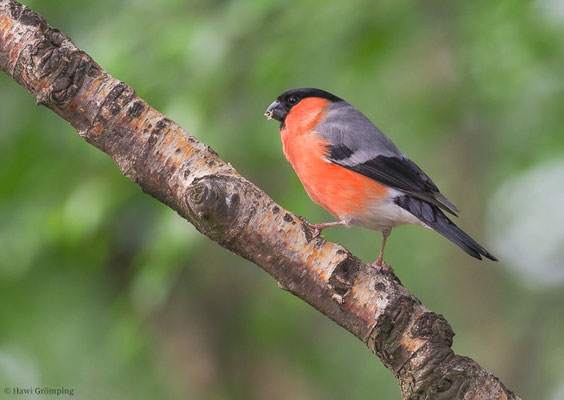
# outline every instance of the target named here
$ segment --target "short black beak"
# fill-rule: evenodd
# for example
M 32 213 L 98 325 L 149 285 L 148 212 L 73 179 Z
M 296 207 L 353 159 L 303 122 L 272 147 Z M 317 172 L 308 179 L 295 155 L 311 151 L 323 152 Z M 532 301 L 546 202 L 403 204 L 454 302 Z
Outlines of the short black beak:
M 264 115 L 269 119 L 275 119 L 279 121 L 283 121 L 284 120 L 286 116 L 286 112 L 285 111 L 282 107 L 279 100 L 275 100 L 267 109 Z

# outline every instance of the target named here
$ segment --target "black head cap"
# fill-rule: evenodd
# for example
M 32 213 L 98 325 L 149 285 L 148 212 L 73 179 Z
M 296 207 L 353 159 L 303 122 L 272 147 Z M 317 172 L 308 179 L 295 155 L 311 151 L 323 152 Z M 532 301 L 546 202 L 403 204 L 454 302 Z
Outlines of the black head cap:
M 270 119 L 273 118 L 283 123 L 286 116 L 295 105 L 305 98 L 314 97 L 324 98 L 332 102 L 344 101 L 342 99 L 324 90 L 313 88 L 300 88 L 289 90 L 281 94 L 268 108 L 265 113 L 265 116 Z

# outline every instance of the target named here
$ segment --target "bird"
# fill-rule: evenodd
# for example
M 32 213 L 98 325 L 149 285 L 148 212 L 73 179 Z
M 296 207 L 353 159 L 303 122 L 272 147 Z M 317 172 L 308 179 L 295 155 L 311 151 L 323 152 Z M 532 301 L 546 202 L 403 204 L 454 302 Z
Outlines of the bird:
M 264 113 L 267 118 L 279 121 L 283 152 L 312 200 L 324 208 L 338 220 L 330 222 L 315 224 L 308 223 L 315 239 L 326 228 L 339 225 L 363 227 L 383 233 L 379 257 L 371 265 L 380 270 L 391 270 L 391 266 L 384 261 L 385 246 L 392 229 L 400 225 L 411 224 L 421 226 L 436 231 L 473 257 L 480 260 L 484 257 L 494 261 L 498 260 L 481 245 L 456 225 L 446 214 L 457 216 L 459 209 L 441 193 L 437 186 L 421 168 L 402 153 L 392 141 L 361 112 L 343 99 L 324 90 L 313 88 L 299 88 L 286 91 L 276 98 Z

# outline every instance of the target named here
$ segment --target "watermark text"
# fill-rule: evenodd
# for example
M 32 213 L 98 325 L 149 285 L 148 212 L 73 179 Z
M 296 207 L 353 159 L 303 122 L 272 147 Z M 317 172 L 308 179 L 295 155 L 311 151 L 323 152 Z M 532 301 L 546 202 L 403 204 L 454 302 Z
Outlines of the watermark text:
M 5 387 L 3 391 L 5 395 L 12 395 L 16 396 L 27 395 L 31 395 L 58 396 L 67 396 L 71 397 L 74 396 L 74 388 L 60 387 L 19 387 L 15 386 L 13 387 Z

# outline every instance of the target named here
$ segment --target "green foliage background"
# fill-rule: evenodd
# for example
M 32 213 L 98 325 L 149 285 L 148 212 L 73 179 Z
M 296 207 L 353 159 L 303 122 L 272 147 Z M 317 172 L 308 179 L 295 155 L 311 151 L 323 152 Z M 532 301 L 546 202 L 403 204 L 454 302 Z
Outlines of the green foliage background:
M 240 0 L 26 1 L 69 36 L 111 74 L 131 85 L 144 99 L 206 143 L 284 207 L 317 223 L 330 216 L 310 201 L 282 153 L 276 124 L 263 118 L 263 111 L 280 92 L 293 87 L 314 86 L 334 92 L 362 110 L 435 180 L 445 194 L 462 210 L 460 224 L 500 258 L 500 263 L 476 262 L 438 235 L 413 226 L 394 229 L 386 254 L 405 286 L 434 311 L 444 314 L 457 333 L 453 349 L 478 361 L 525 399 L 564 399 L 564 251 L 562 200 L 564 195 L 564 2 L 556 0 L 440 2 L 350 0 L 346 2 Z M 0 73 L 0 386 L 5 387 L 71 387 L 80 399 L 400 399 L 394 377 L 357 339 L 285 291 L 260 269 L 220 248 L 159 202 L 147 196 L 121 174 L 110 158 L 83 142 L 67 123 L 43 107 L 36 107 L 30 94 Z M 356 228 L 336 228 L 324 234 L 370 262 L 375 258 L 381 241 L 378 233 Z

